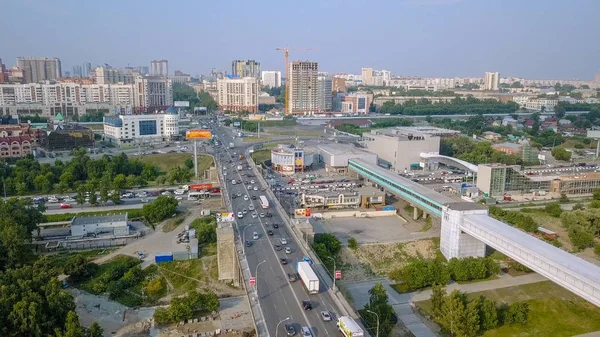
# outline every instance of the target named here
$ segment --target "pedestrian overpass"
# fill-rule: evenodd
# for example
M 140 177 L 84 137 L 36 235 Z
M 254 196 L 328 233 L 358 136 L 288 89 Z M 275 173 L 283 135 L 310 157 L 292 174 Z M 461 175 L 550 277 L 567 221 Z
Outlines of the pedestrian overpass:
M 489 216 L 487 208 L 475 203 L 459 202 L 394 173 L 360 159 L 349 159 L 349 168 L 360 175 L 408 201 L 424 211 L 441 218 L 440 248 L 445 258 L 481 257 L 485 255 L 485 246 L 489 246 L 596 305 L 600 307 L 600 267 L 597 266 Z
M 479 168 L 475 165 L 463 160 L 435 153 L 428 153 L 422 152 L 424 153 L 420 153 L 420 158 L 429 160 L 431 159 L 449 166 L 455 167 L 463 170 L 472 172 L 473 173 L 477 173 Z

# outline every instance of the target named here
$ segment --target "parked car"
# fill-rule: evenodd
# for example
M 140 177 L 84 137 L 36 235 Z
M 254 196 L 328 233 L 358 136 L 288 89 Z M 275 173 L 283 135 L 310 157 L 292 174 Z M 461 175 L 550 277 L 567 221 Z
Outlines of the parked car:
M 68 204 L 64 203 L 63 202 L 60 206 L 61 209 L 67 209 L 72 208 L 72 206 Z

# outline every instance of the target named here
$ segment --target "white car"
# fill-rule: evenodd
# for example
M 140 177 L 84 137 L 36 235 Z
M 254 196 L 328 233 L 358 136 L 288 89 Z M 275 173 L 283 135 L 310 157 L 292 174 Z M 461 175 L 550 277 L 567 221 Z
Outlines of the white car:
M 254 205 L 250 204 L 248 207 L 249 210 L 251 211 L 255 210 L 255 209 Z
M 286 254 L 291 254 L 292 252 L 290 247 L 285 247 L 285 250 L 284 250 Z
M 302 327 L 301 330 L 301 335 L 304 337 L 312 337 L 312 334 L 309 328 L 307 327 Z
M 255 185 L 253 188 L 254 191 L 258 191 L 258 189 Z
M 232 180 L 231 183 L 233 185 L 237 184 L 236 183 L 236 180 Z
M 283 245 L 287 245 L 287 240 L 285 238 L 281 238 L 280 241 L 281 244 Z
M 259 238 L 259 234 L 257 232 L 253 232 L 253 238 L 254 240 L 258 240 Z
M 175 199 L 179 201 L 183 200 L 183 197 L 181 196 L 176 196 Z
M 248 201 L 249 199 L 247 195 L 244 195 L 244 201 Z
M 243 213 L 242 212 L 238 212 L 237 216 L 239 219 L 243 218 Z
M 260 213 L 260 217 L 263 218 L 265 217 L 265 214 L 264 213 Z
M 257 213 L 255 212 L 252 213 L 252 218 L 257 218 Z
M 255 184 L 255 181 L 253 180 L 250 181 L 251 184 Z
M 248 211 L 245 209 L 243 209 L 242 212 L 243 214 L 247 214 Z

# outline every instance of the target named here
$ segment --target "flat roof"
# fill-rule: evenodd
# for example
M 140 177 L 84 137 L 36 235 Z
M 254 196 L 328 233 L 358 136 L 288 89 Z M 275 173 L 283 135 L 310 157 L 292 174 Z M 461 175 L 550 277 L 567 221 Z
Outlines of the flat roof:
M 328 153 L 331 155 L 337 155 L 350 153 L 351 154 L 371 154 L 371 153 L 362 149 L 346 144 L 333 143 L 331 144 L 320 144 L 316 147 L 320 150 Z
M 456 203 L 456 200 L 444 195 L 404 177 L 360 159 L 350 159 L 351 162 L 355 162 L 372 172 L 389 180 L 401 185 L 410 190 L 442 205 L 452 203 Z
M 534 237 L 522 231 L 493 218 L 487 215 L 482 215 L 470 214 L 465 216 L 479 226 L 490 232 L 503 236 L 507 242 L 511 242 L 522 247 L 522 249 L 527 250 L 551 262 L 558 264 L 566 271 L 572 271 L 600 285 L 600 271 L 599 267 L 574 255 Z
M 91 224 L 95 224 L 106 223 L 127 221 L 128 217 L 128 213 L 123 213 L 121 214 L 111 214 L 99 216 L 75 217 L 73 219 L 71 223 L 72 226 Z
M 572 175 L 567 175 L 559 176 L 555 179 L 564 180 L 562 181 L 581 180 L 591 180 L 600 179 L 600 173 L 592 172 L 593 173 L 588 173 Z
M 454 130 L 436 127 L 430 126 L 412 126 L 410 127 L 395 127 L 395 129 L 399 131 L 412 132 L 416 132 L 424 134 L 434 135 L 447 134 L 460 134 L 461 132 L 457 130 Z

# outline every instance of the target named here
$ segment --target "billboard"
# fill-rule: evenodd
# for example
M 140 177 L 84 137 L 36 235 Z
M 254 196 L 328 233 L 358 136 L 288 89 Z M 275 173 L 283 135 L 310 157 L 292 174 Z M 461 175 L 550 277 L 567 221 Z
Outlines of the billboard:
M 212 138 L 212 135 L 210 130 L 201 129 L 197 129 L 195 130 L 190 130 L 186 131 L 186 139 L 208 139 Z
M 242 124 L 238 121 L 234 122 L 233 121 L 233 125 L 236 127 L 238 127 Z
M 217 213 L 216 216 L 218 222 L 233 222 L 235 218 L 234 213 Z
M 189 101 L 174 101 L 174 107 L 189 107 Z
M 191 184 L 190 186 L 189 184 L 189 189 L 192 190 L 198 191 L 203 190 L 207 190 L 212 189 L 213 185 L 211 184 Z
M 295 209 L 295 214 L 296 218 L 301 217 L 310 217 L 311 215 L 311 209 L 307 208 L 308 209 Z

